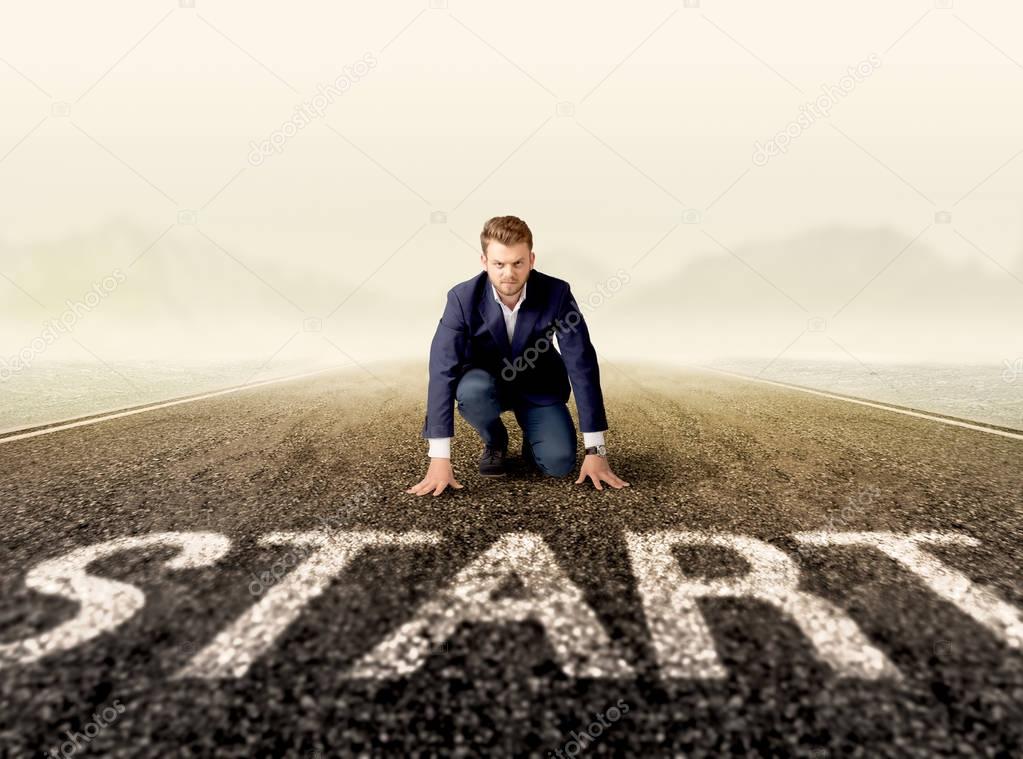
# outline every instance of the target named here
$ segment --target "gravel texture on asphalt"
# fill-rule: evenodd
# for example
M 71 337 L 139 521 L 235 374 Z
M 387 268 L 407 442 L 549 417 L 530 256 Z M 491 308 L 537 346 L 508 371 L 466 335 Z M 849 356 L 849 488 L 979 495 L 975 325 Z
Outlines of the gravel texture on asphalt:
M 963 534 L 978 542 L 929 548 L 929 553 L 1019 611 L 1023 606 L 1023 441 L 706 372 L 602 361 L 610 465 L 632 487 L 597 491 L 590 484 L 528 472 L 518 457 L 522 435 L 508 412 L 512 472 L 505 479 L 482 479 L 475 470 L 482 443 L 457 413 L 452 464 L 465 489 L 418 497 L 403 492 L 426 472 L 424 366 L 418 362 L 330 372 L 0 445 L 0 644 L 37 636 L 75 618 L 79 604 L 26 587 L 26 573 L 40 562 L 101 542 L 165 532 L 212 532 L 230 539 L 225 555 L 207 566 L 171 569 L 175 548 L 159 546 L 115 553 L 89 564 L 89 573 L 137 586 L 146 603 L 115 629 L 31 663 L 9 661 L 0 668 L 0 753 L 11 756 L 47 755 L 116 701 L 124 709 L 82 744 L 82 755 L 117 757 L 427 755 L 574 755 L 1019 756 L 1023 750 L 1023 654 L 883 553 L 863 546 L 809 546 L 792 537 L 806 531 Z M 783 552 L 799 569 L 800 587 L 841 610 L 902 675 L 896 680 L 838 677 L 793 619 L 774 604 L 752 598 L 703 598 L 698 603 L 725 676 L 717 678 L 664 678 L 625 536 L 657 529 L 754 537 Z M 509 534 L 538 535 L 633 675 L 628 677 L 571 676 L 544 624 L 493 620 L 459 624 L 408 674 L 381 680 L 348 678 L 348 671 L 446 589 L 467 566 Z M 262 598 L 252 587 L 294 547 L 259 542 L 270 533 L 325 530 L 437 533 L 433 543 L 371 547 L 353 556 L 314 597 L 284 599 L 296 616 L 238 678 L 175 677 L 193 657 Z M 750 567 L 739 554 L 717 545 L 686 544 L 673 549 L 685 577 L 708 581 L 743 575 Z M 577 753 L 571 742 L 602 716 L 608 724 Z M 523 592 L 510 581 L 493 603 Z M 585 635 L 569 624 L 559 640 Z M 439 625 L 455 602 L 435 614 Z

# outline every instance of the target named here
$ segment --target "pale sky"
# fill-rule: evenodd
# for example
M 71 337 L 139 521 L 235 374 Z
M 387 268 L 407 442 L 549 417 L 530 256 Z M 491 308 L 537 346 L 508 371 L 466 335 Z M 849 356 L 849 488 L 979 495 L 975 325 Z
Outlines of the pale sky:
M 255 5 L 238 1 L 198 0 L 192 9 L 171 2 L 132 2 L 18 4 L 0 23 L 0 209 L 0 357 L 13 357 L 96 284 L 120 271 L 116 286 L 75 322 L 74 337 L 47 346 L 45 359 L 88 358 L 83 346 L 104 359 L 328 356 L 425 358 L 448 288 L 478 273 L 478 231 L 489 216 L 514 213 L 531 224 L 539 270 L 568 279 L 580 301 L 624 269 L 630 283 L 586 315 L 599 353 L 669 359 L 719 354 L 999 362 L 1023 356 L 1023 38 L 1023 10 L 1017 2 L 932 2 L 642 3 L 431 3 Z M 347 69 L 351 76 L 341 92 L 288 136 L 285 124 Z M 800 125 L 800 113 L 829 91 L 828 113 Z M 757 161 L 755 152 L 788 130 L 786 151 Z M 253 157 L 253 146 L 274 139 L 277 151 Z

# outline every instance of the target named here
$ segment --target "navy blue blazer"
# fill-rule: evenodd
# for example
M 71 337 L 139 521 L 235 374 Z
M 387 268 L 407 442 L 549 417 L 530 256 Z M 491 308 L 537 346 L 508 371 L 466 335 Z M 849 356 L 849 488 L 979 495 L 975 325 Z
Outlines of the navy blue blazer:
M 534 268 L 527 278 L 526 296 L 520 305 L 512 341 L 510 345 L 501 307 L 495 299 L 486 271 L 451 288 L 447 294 L 447 302 L 430 347 L 427 410 L 421 435 L 425 438 L 453 437 L 454 433 L 454 403 L 457 384 L 467 370 L 478 367 L 487 370 L 513 398 L 523 399 L 534 405 L 565 403 L 574 390 L 581 432 L 593 432 L 607 429 L 597 357 L 584 320 L 567 282 L 542 273 Z M 559 352 L 551 341 L 552 335 L 557 335 Z

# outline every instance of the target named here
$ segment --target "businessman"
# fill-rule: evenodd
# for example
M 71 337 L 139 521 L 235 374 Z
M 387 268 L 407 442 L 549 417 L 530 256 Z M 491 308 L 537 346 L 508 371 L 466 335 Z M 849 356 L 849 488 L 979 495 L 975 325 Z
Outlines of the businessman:
M 446 487 L 463 488 L 454 476 L 450 458 L 450 443 L 454 433 L 454 406 L 483 439 L 484 449 L 478 465 L 481 476 L 505 476 L 509 433 L 501 419 L 502 411 L 512 410 L 523 434 L 522 458 L 548 476 L 563 477 L 574 468 L 578 437 L 566 403 L 573 390 L 586 452 L 576 485 L 589 477 L 596 489 L 603 490 L 602 481 L 618 489 L 630 484 L 616 476 L 609 467 L 603 434 L 607 427 L 597 359 L 585 322 L 567 282 L 534 270 L 533 235 L 524 221 L 511 215 L 488 219 L 480 236 L 482 273 L 448 290 L 446 305 L 430 347 L 427 410 L 421 435 L 429 441 L 429 468 L 424 478 L 406 493 L 440 495 Z

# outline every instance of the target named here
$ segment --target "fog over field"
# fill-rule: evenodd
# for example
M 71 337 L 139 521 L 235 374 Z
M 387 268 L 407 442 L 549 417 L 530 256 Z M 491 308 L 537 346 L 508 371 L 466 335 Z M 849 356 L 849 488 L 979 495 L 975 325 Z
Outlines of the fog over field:
M 720 247 L 700 233 L 662 246 L 633 266 L 634 258 L 609 251 L 603 256 L 570 246 L 537 250 L 536 269 L 570 281 L 600 354 L 663 361 L 701 361 L 733 355 L 839 360 L 857 358 L 876 363 L 918 361 L 997 363 L 1023 354 L 1023 284 L 979 255 L 955 259 L 942 257 L 931 241 L 912 241 L 892 228 L 860 229 L 833 226 L 810 229 L 789 239 Z M 40 359 L 80 359 L 89 355 L 69 335 L 107 360 L 205 360 L 268 357 L 283 345 L 275 359 L 371 360 L 425 357 L 448 287 L 479 272 L 478 256 L 448 228 L 426 227 L 422 241 L 398 255 L 365 283 L 360 260 L 350 269 L 340 251 L 333 266 L 328 258 L 296 268 L 285 255 L 244 265 L 194 229 L 173 230 L 132 265 L 146 244 L 142 229 L 122 222 L 68 240 L 4 248 L 5 273 L 21 287 L 10 287 L 4 306 L 3 341 L 8 357 L 42 333 L 44 322 L 72 311 L 73 326 L 48 347 Z M 427 270 L 420 287 L 414 269 L 434 267 L 446 255 L 446 280 Z

